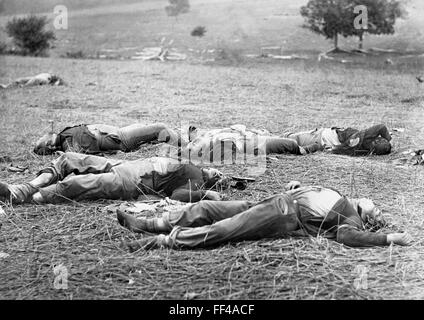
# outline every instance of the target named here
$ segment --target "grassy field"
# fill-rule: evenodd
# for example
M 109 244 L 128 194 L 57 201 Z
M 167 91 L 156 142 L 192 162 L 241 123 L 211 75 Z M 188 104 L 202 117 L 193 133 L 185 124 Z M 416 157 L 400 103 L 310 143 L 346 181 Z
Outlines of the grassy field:
M 49 128 L 52 119 L 57 129 L 75 123 L 107 123 L 121 126 L 137 122 L 148 123 L 159 121 L 178 127 L 183 120 L 204 128 L 222 127 L 237 123 L 268 130 L 276 134 L 322 126 L 354 126 L 360 128 L 383 122 L 391 128 L 405 128 L 404 132 L 394 134 L 394 153 L 389 156 L 360 158 L 321 154 L 302 157 L 282 156 L 269 162 L 266 173 L 244 191 L 228 191 L 225 199 L 262 199 L 280 191 L 289 180 L 334 187 L 349 196 L 371 197 L 382 207 L 394 230 L 408 230 L 415 239 L 414 246 L 364 249 L 353 249 L 319 238 L 267 240 L 231 244 L 208 250 L 177 251 L 159 250 L 129 254 L 119 247 L 121 239 L 135 237 L 119 226 L 114 216 L 104 210 L 109 201 L 87 202 L 69 205 L 43 206 L 27 205 L 10 207 L 2 205 L 8 216 L 0 231 L 0 251 L 11 255 L 0 259 L 0 298 L 7 299 L 346 299 L 423 299 L 424 247 L 422 207 L 424 203 L 424 170 L 418 167 L 396 167 L 391 163 L 403 150 L 424 146 L 424 88 L 414 78 L 424 70 L 420 58 L 388 66 L 381 61 L 370 65 L 366 62 L 348 65 L 313 60 L 264 63 L 255 60 L 224 64 L 176 63 L 57 59 L 60 45 L 51 58 L 29 58 L 0 56 L 0 84 L 17 77 L 42 72 L 55 72 L 65 79 L 67 86 L 22 88 L 0 91 L 0 155 L 10 155 L 14 166 L 28 166 L 29 170 L 23 173 L 7 172 L 8 163 L 0 163 L 0 180 L 12 183 L 24 182 L 53 158 L 36 156 L 30 152 L 33 142 Z M 90 44 L 88 32 L 74 31 L 76 48 L 123 45 L 125 39 L 149 45 L 162 36 L 156 27 L 160 20 L 152 20 L 147 39 L 130 29 L 128 35 L 119 31 L 101 43 L 97 35 Z M 69 289 L 55 290 L 53 267 L 61 264 L 69 269 Z M 240 42 L 244 51 L 272 42 L 258 37 L 264 30 L 258 27 L 257 42 L 250 42 L 251 29 Z M 152 146 L 130 154 L 119 154 L 115 157 L 133 159 L 158 154 L 158 147 Z M 367 286 L 358 289 L 354 283 L 359 278 L 358 266 L 367 270 Z M 281 38 L 304 40 L 305 31 L 296 29 L 295 33 L 280 33 Z M 244 174 L 248 168 L 239 165 L 220 167 L 224 172 Z M 78 24 L 100 21 L 106 17 L 80 14 Z M 326 48 L 326 43 L 317 38 L 317 42 L 301 49 L 319 51 Z M 112 15 L 130 22 L 137 19 L 136 10 L 130 10 L 125 14 Z M 200 4 L 207 1 L 192 1 L 193 11 L 200 14 Z M 216 16 L 224 7 L 224 3 L 216 0 Z M 179 38 L 178 26 L 167 31 Z M 259 12 L 255 2 L 250 2 L 252 12 Z M 251 28 L 254 24 L 246 22 L 245 28 Z M 273 28 L 271 34 L 279 34 L 279 30 Z M 125 27 L 116 22 L 115 28 Z M 128 4 L 136 7 L 143 4 Z

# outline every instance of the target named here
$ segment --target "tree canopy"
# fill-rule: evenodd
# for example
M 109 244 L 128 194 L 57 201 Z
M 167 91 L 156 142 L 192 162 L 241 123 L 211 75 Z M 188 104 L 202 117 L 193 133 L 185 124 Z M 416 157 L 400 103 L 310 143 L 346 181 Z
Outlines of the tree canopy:
M 335 49 L 338 49 L 338 38 L 341 34 L 343 37 L 356 36 L 360 37 L 360 46 L 362 46 L 362 41 L 364 33 L 377 34 L 393 34 L 395 31 L 394 26 L 397 19 L 403 17 L 404 12 L 400 1 L 396 0 L 310 0 L 306 6 L 302 6 L 300 10 L 301 15 L 305 18 L 305 27 L 316 33 L 324 36 L 328 39 L 333 39 Z M 360 14 L 367 19 L 359 28 L 355 25 L 355 21 Z M 365 9 L 365 12 L 354 10 L 360 6 Z
M 53 32 L 45 30 L 47 23 L 47 18 L 33 15 L 19 18 L 15 17 L 7 23 L 6 28 L 7 34 L 12 37 L 15 44 L 20 50 L 20 53 L 24 55 L 39 55 L 44 54 L 47 49 L 51 46 L 51 42 L 56 39 Z
M 190 7 L 189 2 L 188 0 L 169 0 L 170 5 L 165 7 L 165 10 L 168 16 L 173 16 L 177 17 L 179 14 L 186 13 L 188 12 Z

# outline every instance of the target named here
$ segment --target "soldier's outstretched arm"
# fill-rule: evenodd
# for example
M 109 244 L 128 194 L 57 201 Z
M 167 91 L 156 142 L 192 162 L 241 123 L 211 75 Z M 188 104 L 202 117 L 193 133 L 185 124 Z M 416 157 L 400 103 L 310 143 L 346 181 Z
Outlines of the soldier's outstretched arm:
M 344 244 L 351 247 L 364 247 L 383 246 L 387 246 L 392 243 L 400 245 L 405 246 L 411 245 L 412 241 L 412 237 L 407 233 L 396 233 L 386 234 L 363 231 L 358 230 L 351 226 L 347 225 L 343 225 L 339 227 L 336 241 Z

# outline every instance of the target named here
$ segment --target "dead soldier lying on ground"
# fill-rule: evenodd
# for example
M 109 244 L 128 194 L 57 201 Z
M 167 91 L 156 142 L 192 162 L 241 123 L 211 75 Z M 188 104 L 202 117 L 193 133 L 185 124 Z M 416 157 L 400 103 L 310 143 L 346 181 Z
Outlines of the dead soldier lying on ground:
M 43 73 L 36 75 L 27 77 L 19 78 L 15 80 L 8 84 L 0 84 L 0 89 L 5 89 L 19 87 L 37 86 L 44 85 L 51 85 L 58 86 L 63 85 L 65 84 L 63 80 L 58 76 L 53 74 L 47 73 Z
M 58 133 L 49 132 L 37 141 L 33 150 L 35 154 L 44 155 L 51 154 L 57 151 L 69 151 L 89 154 L 112 153 L 117 151 L 128 152 L 136 151 L 143 145 L 147 143 L 161 143 L 163 142 L 175 145 L 182 144 L 180 134 L 161 123 L 147 125 L 141 124 L 134 124 L 120 128 L 113 126 L 103 124 L 79 125 L 67 127 Z
M 328 150 L 334 153 L 350 155 L 365 155 L 372 154 L 381 155 L 390 153 L 391 149 L 390 139 L 392 139 L 385 125 L 376 125 L 364 130 L 360 130 L 352 128 L 322 128 L 296 133 L 288 133 L 282 136 L 274 135 L 265 130 L 252 129 L 248 129 L 243 125 L 234 125 L 230 127 L 218 129 L 206 129 L 202 130 L 192 126 L 189 131 L 189 138 L 190 142 L 184 150 L 186 157 L 189 150 L 192 156 L 210 160 L 215 149 L 220 149 L 223 154 L 223 158 L 228 159 L 234 158 L 236 154 L 242 155 L 247 154 L 255 155 L 259 153 L 266 154 L 284 154 L 305 155 L 320 151 Z
M 59 203 L 72 201 L 105 199 L 118 200 L 134 200 L 147 195 L 153 195 L 162 198 L 166 197 L 183 202 L 196 202 L 203 199 L 220 200 L 221 196 L 218 191 L 231 187 L 228 179 L 219 171 L 212 168 L 202 168 L 189 164 L 183 163 L 175 159 L 158 157 L 130 161 L 109 159 L 96 156 L 69 152 L 62 154 L 48 166 L 40 171 L 35 179 L 28 183 L 18 184 L 9 184 L 0 182 L 0 201 L 16 204 L 27 203 L 43 204 L 48 203 Z
M 297 142 L 293 139 L 280 137 L 272 134 L 266 130 L 261 130 L 252 128 L 248 129 L 245 125 L 237 124 L 226 128 L 210 129 L 199 129 L 193 126 L 189 126 L 189 142 L 181 151 L 182 155 L 193 160 L 213 161 L 223 159 L 236 161 L 237 157 L 264 155 L 275 154 L 285 154 L 304 155 L 318 151 L 319 145 L 314 142 L 310 145 L 299 146 Z M 213 159 L 218 156 L 219 159 Z
M 380 155 L 390 154 L 391 150 L 391 146 L 390 142 L 392 138 L 386 126 L 382 124 L 378 124 L 363 130 L 359 130 L 351 127 L 345 128 L 332 127 L 332 128 L 318 128 L 308 131 L 293 133 L 288 133 L 284 135 L 284 137 L 296 140 L 299 146 L 309 146 L 315 144 L 319 145 L 319 150 L 326 150 L 338 154 L 342 154 L 356 156 L 367 155 L 371 154 Z
M 299 182 L 293 181 L 286 186 L 287 191 L 256 203 L 249 201 L 203 201 L 172 212 L 165 212 L 161 218 L 137 218 L 121 210 L 117 210 L 117 217 L 120 224 L 134 232 L 143 234 L 143 238 L 137 241 L 124 242 L 123 245 L 131 251 L 142 249 L 167 248 L 177 249 L 190 248 L 201 248 L 221 245 L 229 242 L 233 242 L 271 238 L 281 238 L 289 236 L 321 236 L 352 247 L 388 246 L 392 243 L 404 246 L 411 245 L 412 237 L 406 233 L 397 233 L 369 232 L 369 226 L 378 229 L 386 225 L 381 212 L 371 200 L 365 198 L 357 199 L 349 198 L 332 189 L 315 186 L 309 186 L 301 187 Z

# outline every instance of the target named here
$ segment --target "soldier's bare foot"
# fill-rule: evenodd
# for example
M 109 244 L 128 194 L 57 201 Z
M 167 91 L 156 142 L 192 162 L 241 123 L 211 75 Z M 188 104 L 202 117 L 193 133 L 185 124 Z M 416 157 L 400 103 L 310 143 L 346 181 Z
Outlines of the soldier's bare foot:
M 145 231 L 146 231 L 146 226 L 145 219 L 143 218 L 136 219 L 138 218 L 124 212 L 123 210 L 117 209 L 117 218 L 120 225 L 128 229 L 133 232 L 137 233 L 141 233 Z

